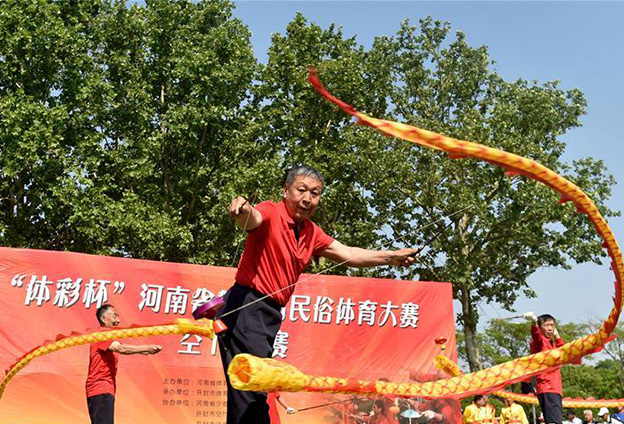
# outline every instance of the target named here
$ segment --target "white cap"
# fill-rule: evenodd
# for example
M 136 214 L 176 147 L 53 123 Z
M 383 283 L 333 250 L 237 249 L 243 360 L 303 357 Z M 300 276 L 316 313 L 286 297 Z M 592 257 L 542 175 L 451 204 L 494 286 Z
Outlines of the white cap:
M 600 408 L 600 409 L 598 413 L 598 416 L 603 416 L 605 414 L 609 414 L 609 410 L 605 407 L 604 407 Z

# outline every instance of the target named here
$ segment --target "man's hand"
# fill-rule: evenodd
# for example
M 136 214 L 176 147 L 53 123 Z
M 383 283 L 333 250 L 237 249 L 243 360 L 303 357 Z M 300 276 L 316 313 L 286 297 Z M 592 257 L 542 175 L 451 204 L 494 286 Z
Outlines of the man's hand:
M 160 352 L 161 350 L 162 352 L 163 346 L 161 345 L 148 345 L 146 351 L 147 349 L 147 354 L 155 354 Z
M 555 326 L 553 333 L 553 337 L 554 335 L 555 340 L 560 338 L 559 332 L 558 331 L 556 327 Z
M 291 407 L 287 407 L 286 411 L 288 413 L 286 414 L 292 415 L 296 413 L 297 411 L 297 410 Z
M 227 209 L 228 214 L 231 218 L 236 220 L 239 217 L 244 213 L 250 213 L 252 209 L 251 205 L 249 204 L 248 200 L 240 196 L 233 199 Z
M 533 311 L 531 311 L 524 314 L 523 315 L 524 318 L 531 322 L 536 323 L 537 321 L 537 317 Z
M 236 223 L 238 227 L 245 231 L 250 231 L 260 226 L 262 222 L 262 216 L 251 204 L 246 198 L 240 196 L 233 199 L 227 209 L 228 214 Z
M 418 257 L 419 250 L 411 248 L 405 248 L 392 252 L 392 256 L 390 259 L 391 264 L 398 267 L 403 266 L 407 266 L 411 265 L 415 262 Z

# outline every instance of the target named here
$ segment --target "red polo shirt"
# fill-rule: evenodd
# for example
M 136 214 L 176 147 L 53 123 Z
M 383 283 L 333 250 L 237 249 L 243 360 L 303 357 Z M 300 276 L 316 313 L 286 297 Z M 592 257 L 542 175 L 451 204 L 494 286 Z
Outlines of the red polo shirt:
M 556 368 L 555 370 L 549 371 L 536 376 L 537 384 L 537 393 L 555 393 L 562 394 L 562 383 L 560 369 Z M 543 334 L 538 326 L 535 323 L 531 328 L 531 333 L 532 339 L 530 345 L 531 352 L 532 354 L 553 349 L 564 345 L 563 339 L 559 338 L 553 343 L 550 338 L 547 337 Z
M 291 284 L 296 282 L 312 256 L 317 256 L 335 240 L 323 232 L 323 230 L 307 218 L 300 225 L 298 243 L 295 237 L 294 229 L 295 223 L 288 211 L 284 202 L 276 203 L 266 201 L 259 204 L 254 208 L 262 215 L 262 222 L 260 226 L 249 232 L 244 251 L 238 266 L 238 270 L 235 278 L 239 284 L 253 288 L 261 293 L 269 295 L 281 305 L 286 305 L 296 287 Z
M 108 349 L 113 340 L 98 342 L 90 345 L 90 353 L 88 373 L 86 384 L 86 394 L 87 398 L 105 393 L 115 395 L 117 366 L 118 358 L 116 353 Z

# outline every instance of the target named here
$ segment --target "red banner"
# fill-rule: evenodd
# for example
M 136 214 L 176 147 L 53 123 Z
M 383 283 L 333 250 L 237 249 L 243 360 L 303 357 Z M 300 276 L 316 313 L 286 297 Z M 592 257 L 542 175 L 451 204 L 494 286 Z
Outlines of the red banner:
M 318 275 L 304 275 L 288 306 L 283 311 L 284 322 L 276 340 L 274 356 L 296 366 L 305 373 L 368 379 L 387 378 L 392 381 L 407 381 L 411 378 L 437 378 L 433 358 L 442 351 L 435 339 L 446 338 L 446 354 L 456 361 L 456 349 L 451 284 Z M 62 333 L 98 331 L 95 309 L 106 302 L 115 305 L 120 314 L 121 326 L 168 324 L 181 317 L 191 318 L 192 309 L 216 295 L 221 295 L 232 285 L 235 269 L 44 251 L 0 248 L 0 301 L 1 323 L 0 366 L 5 370 L 26 352 Z M 116 418 L 117 422 L 217 424 L 225 422 L 225 385 L 216 343 L 193 334 L 121 341 L 125 343 L 164 345 L 163 352 L 152 356 L 120 355 L 116 400 Z M 89 421 L 84 387 L 88 362 L 88 345 L 63 350 L 35 359 L 10 382 L 0 403 L 0 422 L 39 423 L 43 422 L 84 423 Z M 288 415 L 280 408 L 283 423 L 353 423 L 370 421 L 373 405 L 373 399 L 357 398 Z M 461 423 L 459 404 L 453 401 L 424 402 L 395 400 L 400 422 L 408 422 L 406 409 L 443 413 L 446 423 Z M 284 393 L 281 398 L 296 410 L 348 399 L 344 396 L 301 393 Z

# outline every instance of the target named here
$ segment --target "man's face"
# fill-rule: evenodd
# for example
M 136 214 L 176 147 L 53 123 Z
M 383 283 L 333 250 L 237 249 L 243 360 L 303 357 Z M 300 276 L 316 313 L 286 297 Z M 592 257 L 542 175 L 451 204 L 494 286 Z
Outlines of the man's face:
M 586 411 L 588 412 L 584 412 L 584 417 L 586 422 L 591 422 L 593 419 L 593 413 L 590 411 Z
M 553 337 L 555 328 L 556 328 L 555 322 L 552 320 L 547 320 L 540 325 L 541 332 L 547 337 L 549 338 Z
M 476 401 L 477 406 L 482 407 L 484 407 L 487 403 L 487 397 L 484 396 L 484 397 Z
M 119 315 L 115 308 L 108 308 L 104 313 L 101 318 L 104 324 L 104 327 L 109 328 L 115 327 L 119 325 L 120 322 Z
M 568 421 L 572 421 L 575 417 L 575 415 L 570 413 L 566 415 L 568 416 L 567 417 Z
M 302 176 L 297 176 L 291 186 L 284 189 L 284 198 L 286 206 L 290 214 L 296 223 L 300 223 L 305 219 L 311 217 L 319 205 L 322 191 L 322 185 L 320 181 L 313 178 Z

